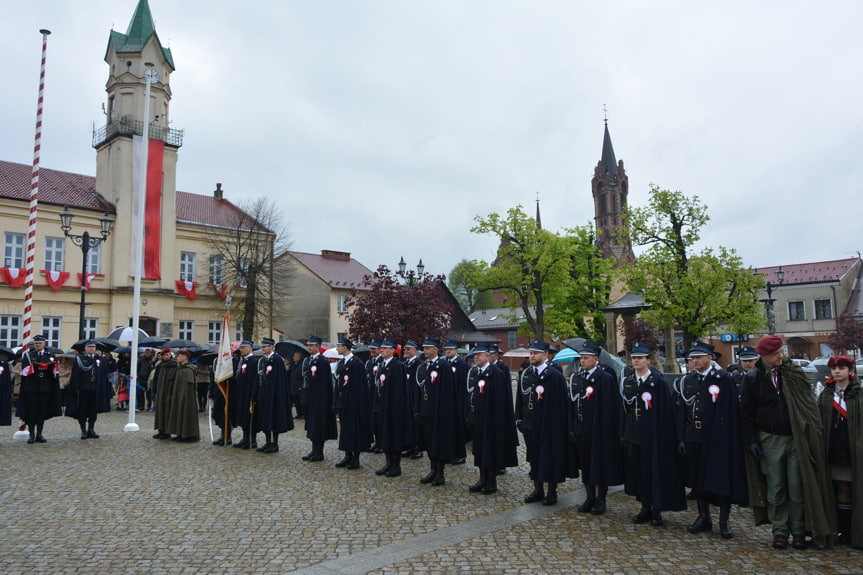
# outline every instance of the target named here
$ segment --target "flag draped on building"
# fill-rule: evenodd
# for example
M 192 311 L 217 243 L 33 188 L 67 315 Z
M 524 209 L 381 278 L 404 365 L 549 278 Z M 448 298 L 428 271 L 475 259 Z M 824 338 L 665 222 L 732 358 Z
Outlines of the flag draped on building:
M 176 285 L 178 293 L 185 296 L 190 300 L 195 300 L 196 296 L 196 290 L 197 282 L 186 281 L 180 280 L 176 280 Z
M 149 139 L 149 144 L 147 162 L 147 190 L 141 190 L 141 169 L 141 150 L 144 143 L 142 137 L 135 135 L 133 139 L 133 229 L 137 229 L 136 223 L 139 216 L 137 207 L 139 203 L 137 199 L 144 192 L 146 201 L 144 211 L 144 246 L 143 277 L 147 279 L 161 279 L 160 267 L 161 205 L 162 176 L 165 141 Z M 136 262 L 137 239 L 133 233 L 131 243 L 130 262 Z M 135 276 L 134 269 L 130 275 Z
M 43 270 L 46 276 L 46 280 L 52 291 L 59 291 L 70 276 L 70 272 L 64 271 L 59 271 Z

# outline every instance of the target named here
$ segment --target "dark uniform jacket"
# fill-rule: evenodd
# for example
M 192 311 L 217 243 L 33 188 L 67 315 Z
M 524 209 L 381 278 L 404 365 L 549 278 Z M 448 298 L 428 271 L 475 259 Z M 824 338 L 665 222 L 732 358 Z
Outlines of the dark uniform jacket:
M 255 399 L 257 403 L 256 412 L 258 416 L 258 430 L 266 432 L 283 433 L 293 429 L 294 423 L 291 414 L 291 407 L 286 368 L 282 357 L 274 352 L 267 357 L 261 356 L 257 363 L 257 387 L 255 391 Z
M 512 405 L 508 398 L 507 387 L 511 388 L 504 373 L 492 364 L 487 364 L 484 370 L 476 366 L 469 370 L 467 387 L 469 419 L 473 424 L 473 438 L 472 449 L 475 465 L 481 469 L 491 470 L 492 473 L 506 467 L 516 467 L 518 463 L 516 448 L 518 444 Z
M 532 430 L 530 437 L 529 461 L 536 474 L 535 480 L 550 483 L 563 483 L 567 477 L 577 476 L 570 459 L 568 428 L 570 401 L 567 384 L 561 371 L 554 368 L 548 362 L 530 389 L 519 391 L 524 397 L 522 401 L 532 415 Z
M 324 441 L 338 438 L 338 433 L 336 419 L 333 407 L 333 378 L 329 361 L 321 353 L 308 358 L 307 369 L 304 379 L 306 391 L 305 416 L 306 420 L 305 425 L 307 439 L 314 441 Z
M 67 387 L 65 416 L 76 418 L 93 414 L 80 413 L 80 393 L 95 393 L 95 413 L 111 412 L 111 399 L 114 395 L 114 391 L 108 380 L 107 371 L 107 366 L 100 356 L 95 356 L 91 358 L 84 353 L 74 358 L 69 383 Z
M 623 484 L 623 465 L 620 447 L 620 432 L 622 424 L 623 406 L 617 383 L 606 371 L 598 366 L 589 374 L 583 370 L 579 370 L 571 377 L 569 388 L 571 404 L 569 430 L 573 433 L 578 450 L 578 462 L 583 483 L 608 486 Z
M 251 403 L 256 400 L 253 392 L 257 389 L 258 376 L 257 363 L 259 358 L 251 354 L 238 361 L 235 373 L 235 383 L 234 387 L 236 399 L 234 418 L 235 425 L 245 428 L 250 426 L 251 408 Z
M 7 361 L 0 356 L 0 426 L 7 426 L 11 425 L 11 419 L 12 393 L 13 389 L 11 369 Z
M 383 451 L 389 453 L 400 452 L 415 445 L 413 411 L 408 401 L 407 382 L 403 364 L 395 356 L 388 361 L 382 361 L 379 367 L 377 375 L 377 396 L 380 407 L 380 426 L 381 436 L 379 444 Z
M 433 360 L 426 360 L 418 367 L 416 381 L 418 387 L 414 412 L 419 416 L 425 429 L 422 438 L 426 441 L 418 446 L 418 450 L 428 452 L 430 459 L 448 461 L 465 457 L 465 447 L 463 439 L 462 414 L 456 410 L 455 387 L 452 368 L 445 358 L 438 357 Z
M 339 449 L 348 452 L 358 452 L 366 449 L 372 444 L 373 436 L 368 390 L 364 366 L 361 360 L 353 355 L 339 361 L 337 366 L 336 377 L 335 407 L 339 415 L 339 422 L 341 426 L 339 437 Z
M 21 358 L 22 368 L 22 373 L 16 412 L 16 416 L 27 422 L 27 405 L 31 399 L 25 397 L 29 394 L 33 396 L 33 400 L 42 402 L 42 411 L 46 419 L 61 415 L 60 393 L 58 371 L 55 355 L 44 350 L 40 356 L 32 347 Z M 29 375 L 23 375 L 26 371 L 30 371 Z

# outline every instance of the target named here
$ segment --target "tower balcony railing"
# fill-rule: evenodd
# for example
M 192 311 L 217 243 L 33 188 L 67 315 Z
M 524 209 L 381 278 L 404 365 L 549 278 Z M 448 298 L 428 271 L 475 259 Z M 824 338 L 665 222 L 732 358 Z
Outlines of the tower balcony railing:
M 144 122 L 124 116 L 97 129 L 93 126 L 92 145 L 95 149 L 106 142 L 120 136 L 143 135 Z M 161 140 L 167 144 L 177 148 L 181 147 L 184 134 L 184 130 L 166 127 L 155 123 L 150 123 L 148 133 L 150 138 Z

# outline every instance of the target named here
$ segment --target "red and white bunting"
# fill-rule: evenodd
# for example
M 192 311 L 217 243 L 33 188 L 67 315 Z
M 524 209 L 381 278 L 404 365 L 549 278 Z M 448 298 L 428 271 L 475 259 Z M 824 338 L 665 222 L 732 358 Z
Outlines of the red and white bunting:
M 66 271 L 57 271 L 43 270 L 46 277 L 46 280 L 52 291 L 57 291 L 61 289 L 70 276 L 70 273 Z
M 196 290 L 197 282 L 184 281 L 180 280 L 176 280 L 176 285 L 178 293 L 185 296 L 190 300 L 195 300 L 196 296 Z
M 86 274 L 86 278 L 82 278 L 82 275 L 79 271 L 77 274 L 79 282 L 79 286 L 84 285 L 86 291 L 89 291 L 91 287 L 91 280 L 95 277 L 101 274 L 89 273 Z
M 16 268 L 0 268 L 0 275 L 5 283 L 9 285 L 13 289 L 17 289 L 23 286 L 26 278 L 26 274 L 24 269 Z

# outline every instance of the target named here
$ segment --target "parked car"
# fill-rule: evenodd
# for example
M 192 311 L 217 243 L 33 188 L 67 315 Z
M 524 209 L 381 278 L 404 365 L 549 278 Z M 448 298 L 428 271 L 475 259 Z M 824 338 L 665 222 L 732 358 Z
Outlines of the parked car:
M 860 358 L 855 361 L 855 371 L 858 375 L 858 377 L 859 377 L 863 376 L 863 358 Z
M 809 360 L 803 359 L 791 359 L 792 363 L 801 367 L 801 368 L 805 368 L 807 366 L 811 363 Z

